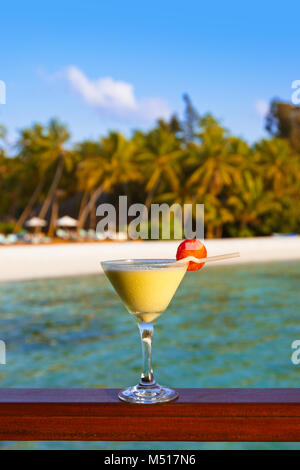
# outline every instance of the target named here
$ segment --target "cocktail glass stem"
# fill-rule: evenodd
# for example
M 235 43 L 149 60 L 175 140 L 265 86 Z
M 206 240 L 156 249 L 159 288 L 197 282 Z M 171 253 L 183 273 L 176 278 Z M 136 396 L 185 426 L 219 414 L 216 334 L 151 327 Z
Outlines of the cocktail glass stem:
M 139 385 L 143 387 L 151 386 L 156 384 L 154 379 L 152 365 L 152 341 L 154 329 L 154 325 L 151 323 L 142 322 L 138 325 L 139 327 L 142 345 L 143 359 L 143 370 L 140 381 Z
M 143 358 L 143 368 L 139 383 L 135 386 L 121 390 L 118 395 L 121 400 L 134 403 L 158 403 L 167 402 L 175 399 L 178 397 L 178 393 L 174 390 L 168 387 L 162 386 L 157 383 L 154 378 L 152 366 L 152 341 L 154 329 L 154 325 L 149 322 L 143 322 L 139 321 L 138 324 L 141 338 Z

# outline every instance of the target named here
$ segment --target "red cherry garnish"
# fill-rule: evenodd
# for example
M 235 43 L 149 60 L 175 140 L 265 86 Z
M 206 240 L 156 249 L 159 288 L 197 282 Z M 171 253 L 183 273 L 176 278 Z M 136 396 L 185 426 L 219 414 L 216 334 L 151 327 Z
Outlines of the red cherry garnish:
M 177 260 L 183 259 L 189 256 L 192 256 L 199 259 L 207 257 L 207 252 L 206 248 L 203 243 L 199 240 L 195 239 L 187 239 L 182 242 L 179 246 L 177 250 L 176 257 Z M 201 269 L 205 263 L 200 263 L 200 264 L 190 261 L 187 270 L 190 271 L 195 271 Z

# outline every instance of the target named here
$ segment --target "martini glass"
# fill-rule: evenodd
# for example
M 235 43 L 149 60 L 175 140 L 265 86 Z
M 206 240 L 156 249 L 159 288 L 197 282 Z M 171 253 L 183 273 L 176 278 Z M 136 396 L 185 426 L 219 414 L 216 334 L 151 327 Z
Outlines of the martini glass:
M 188 263 L 176 264 L 176 260 L 166 259 L 130 259 L 128 260 L 121 260 L 105 261 L 101 263 L 103 269 L 107 277 L 118 294 L 129 312 L 137 321 L 141 337 L 143 356 L 143 369 L 139 383 L 136 385 L 120 391 L 119 396 L 121 400 L 133 403 L 148 404 L 166 402 L 176 399 L 179 395 L 176 391 L 168 387 L 157 384 L 154 378 L 152 366 L 152 340 L 155 320 L 166 310 L 187 270 Z

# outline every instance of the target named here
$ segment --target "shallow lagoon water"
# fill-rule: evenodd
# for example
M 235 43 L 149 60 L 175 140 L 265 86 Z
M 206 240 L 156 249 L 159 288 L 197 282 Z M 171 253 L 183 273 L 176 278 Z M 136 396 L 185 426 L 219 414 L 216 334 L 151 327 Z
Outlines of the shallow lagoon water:
M 300 337 L 300 262 L 280 263 L 237 265 L 205 268 L 196 273 L 187 273 L 167 311 L 159 318 L 155 330 L 153 349 L 153 365 L 157 382 L 176 387 L 300 387 L 300 367 L 291 363 L 291 343 Z M 127 312 L 105 277 L 95 276 L 0 284 L 0 311 L 1 325 L 0 338 L 6 342 L 6 365 L 0 365 L 0 387 L 125 387 L 137 383 L 141 365 L 141 350 L 137 327 L 134 320 Z M 85 448 L 122 449 L 198 449 L 300 448 L 299 444 L 201 443 L 74 443 L 69 442 L 35 443 L 14 443 L 2 442 L 0 448 L 34 449 Z

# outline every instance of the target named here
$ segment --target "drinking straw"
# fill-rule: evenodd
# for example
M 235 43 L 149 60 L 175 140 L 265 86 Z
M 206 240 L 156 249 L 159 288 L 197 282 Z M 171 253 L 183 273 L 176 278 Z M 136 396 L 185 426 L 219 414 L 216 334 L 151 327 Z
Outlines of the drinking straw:
M 191 261 L 197 263 L 204 263 L 212 261 L 217 261 L 222 260 L 239 257 L 241 253 L 237 252 L 233 252 L 235 253 L 230 253 L 226 254 L 218 255 L 202 258 L 201 259 L 191 256 L 176 261 L 176 263 L 186 263 Z

